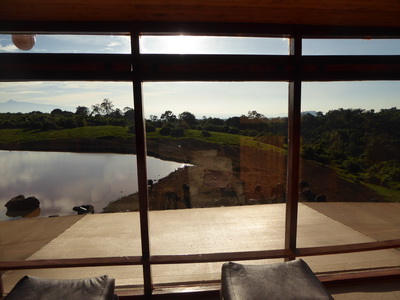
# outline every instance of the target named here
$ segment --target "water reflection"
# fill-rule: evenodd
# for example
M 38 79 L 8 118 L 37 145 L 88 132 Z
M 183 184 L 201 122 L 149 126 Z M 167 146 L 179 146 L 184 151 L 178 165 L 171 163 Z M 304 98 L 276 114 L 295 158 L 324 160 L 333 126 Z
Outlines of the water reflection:
M 6 217 L 7 216 L 11 218 L 21 217 L 26 218 L 32 218 L 40 216 L 41 212 L 41 210 L 39 206 L 38 208 L 37 208 L 33 210 L 11 210 L 7 209 L 6 213 Z
M 3 210 L 0 215 L 0 220 L 8 219 L 4 205 L 9 200 L 17 195 L 34 196 L 40 200 L 41 216 L 77 214 L 72 207 L 84 205 L 93 205 L 96 212 L 100 212 L 109 202 L 137 191 L 136 159 L 135 155 L 108 154 L 92 154 L 49 152 L 0 151 L 0 162 L 2 166 L 0 173 L 1 180 L 0 185 L 0 203 Z M 183 165 L 179 163 L 164 161 L 148 157 L 148 177 L 157 181 Z

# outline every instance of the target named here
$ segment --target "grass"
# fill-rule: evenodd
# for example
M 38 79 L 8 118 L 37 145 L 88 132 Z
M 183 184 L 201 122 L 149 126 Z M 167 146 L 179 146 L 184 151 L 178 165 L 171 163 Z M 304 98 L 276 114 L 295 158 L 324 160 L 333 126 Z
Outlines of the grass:
M 130 133 L 127 127 L 117 126 L 97 126 L 93 127 L 82 127 L 70 129 L 44 131 L 20 129 L 0 129 L 0 144 L 15 144 L 34 141 L 57 140 L 80 139 L 113 138 L 129 139 L 134 137 L 134 134 Z M 147 138 L 160 139 L 172 139 L 176 140 L 183 139 L 195 139 L 210 143 L 235 146 L 239 147 L 244 146 L 256 148 L 264 150 L 274 151 L 286 153 L 286 150 L 272 145 L 263 143 L 252 137 L 226 133 L 216 132 L 210 132 L 211 137 L 204 137 L 201 130 L 186 130 L 184 137 L 163 136 L 159 134 L 159 128 L 155 132 L 147 133 Z M 400 202 L 400 191 L 362 182 L 366 186 L 383 196 L 389 201 Z M 357 179 L 355 177 L 345 173 L 337 167 L 333 167 L 342 178 L 349 181 L 353 182 Z
M 44 131 L 20 129 L 0 129 L 0 144 L 12 144 L 36 141 L 55 140 L 82 139 L 111 138 L 117 138 L 126 139 L 133 138 L 135 135 L 129 132 L 127 127 L 117 126 L 95 126 L 91 127 L 82 127 L 69 129 Z M 162 139 L 172 139 L 176 140 L 183 139 L 195 139 L 209 143 L 213 143 L 223 145 L 240 146 L 244 146 L 279 152 L 286 153 L 286 150 L 272 145 L 259 142 L 256 138 L 252 137 L 226 133 L 216 132 L 210 132 L 211 136 L 209 137 L 204 137 L 201 130 L 185 130 L 185 136 L 181 137 L 163 136 L 159 134 L 159 128 L 155 132 L 147 133 L 147 138 Z
M 258 141 L 253 137 L 239 135 L 219 132 L 210 132 L 211 136 L 209 137 L 204 137 L 201 130 L 185 130 L 185 136 L 181 137 L 162 136 L 158 133 L 160 129 L 157 129 L 157 132 L 147 133 L 147 138 L 157 138 L 176 139 L 176 140 L 189 138 L 191 139 L 195 139 L 210 143 L 225 145 L 238 146 L 245 146 L 257 148 L 265 150 L 271 150 L 286 153 L 286 150 L 272 145 L 263 143 Z
M 135 135 L 128 132 L 128 128 L 119 126 L 98 126 L 94 127 L 83 127 L 68 129 L 43 131 L 20 129 L 0 129 L 0 143 L 5 144 L 20 143 L 34 141 L 54 140 L 77 139 L 92 139 L 104 137 L 131 138 Z
M 382 195 L 387 201 L 396 202 L 400 203 L 400 191 L 398 190 L 390 189 L 382 186 L 366 183 L 362 183 L 366 186 L 380 195 Z

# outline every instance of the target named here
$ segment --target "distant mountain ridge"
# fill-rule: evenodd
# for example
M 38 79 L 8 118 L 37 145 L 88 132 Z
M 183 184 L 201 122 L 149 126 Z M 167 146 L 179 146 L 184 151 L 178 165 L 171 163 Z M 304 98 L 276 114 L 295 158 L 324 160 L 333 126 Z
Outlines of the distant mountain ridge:
M 10 101 L 0 103 L 0 112 L 2 113 L 6 113 L 8 112 L 13 113 L 17 113 L 19 112 L 24 113 L 28 113 L 34 111 L 39 111 L 45 113 L 49 113 L 55 109 L 59 109 L 74 112 L 76 111 L 76 108 L 72 107 L 57 105 L 47 104 L 43 104 L 27 102 L 20 102 L 13 100 L 8 100 Z
M 305 111 L 301 112 L 302 115 L 311 114 L 309 115 L 317 116 L 317 111 Z

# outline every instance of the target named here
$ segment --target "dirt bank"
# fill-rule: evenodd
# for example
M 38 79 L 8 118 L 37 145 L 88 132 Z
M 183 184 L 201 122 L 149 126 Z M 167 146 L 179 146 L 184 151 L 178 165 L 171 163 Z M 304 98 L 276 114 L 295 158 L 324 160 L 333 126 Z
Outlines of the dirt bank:
M 174 160 L 179 157 L 177 161 L 188 162 L 194 165 L 177 170 L 149 187 L 149 204 L 151 210 L 188 208 L 189 207 L 206 207 L 285 202 L 285 185 L 287 166 L 286 155 L 282 152 L 267 150 L 263 150 L 245 146 L 233 147 L 203 143 L 198 141 L 182 140 L 183 141 L 170 140 L 161 144 L 156 141 L 149 143 L 151 151 L 157 157 Z M 372 201 L 384 201 L 381 197 L 360 183 L 348 181 L 342 178 L 331 168 L 323 166 L 311 161 L 301 160 L 300 177 L 308 182 L 309 187 L 314 195 L 324 194 L 328 202 L 338 201 L 342 202 L 359 201 L 363 202 Z M 138 194 L 133 194 L 110 203 L 103 211 L 107 212 L 133 210 L 138 210 Z M 310 201 L 300 193 L 299 192 L 299 201 Z
M 207 207 L 279 202 L 285 202 L 285 184 L 287 168 L 287 158 L 283 151 L 266 150 L 245 146 L 232 146 L 205 142 L 193 139 L 148 139 L 147 144 L 148 155 L 165 160 L 188 163 L 194 165 L 176 171 L 154 183 L 149 193 L 150 209 L 154 210 L 193 207 Z M 307 181 L 314 197 L 320 194 L 326 195 L 327 201 L 383 201 L 381 197 L 360 183 L 347 181 L 336 174 L 334 170 L 311 161 L 301 160 L 301 167 L 300 178 Z M 127 153 L 136 153 L 134 140 L 128 140 L 109 137 L 97 139 L 83 139 L 48 141 L 32 142 L 14 145 L 0 145 L 1 149 L 10 150 L 49 151 Z M 133 194 L 112 202 L 104 210 L 105 212 L 118 211 L 133 211 L 138 210 L 138 194 Z M 300 202 L 310 200 L 300 194 Z

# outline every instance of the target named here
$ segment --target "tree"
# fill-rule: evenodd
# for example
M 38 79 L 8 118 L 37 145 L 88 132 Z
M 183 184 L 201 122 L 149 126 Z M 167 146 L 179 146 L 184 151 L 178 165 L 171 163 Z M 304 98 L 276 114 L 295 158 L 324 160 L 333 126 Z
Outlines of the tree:
M 114 110 L 110 115 L 111 117 L 119 119 L 123 117 L 123 115 L 122 111 L 118 108 Z
M 63 113 L 63 111 L 61 109 L 57 108 L 55 110 L 54 108 L 51 112 L 51 115 L 62 115 Z
M 127 107 L 125 108 L 124 109 L 124 117 L 128 120 L 133 122 L 134 120 L 134 109 Z
M 75 115 L 76 113 L 76 115 L 87 116 L 89 115 L 89 108 L 88 108 L 84 106 L 78 106 L 76 109 Z
M 101 115 L 102 109 L 100 105 L 101 104 L 96 104 L 91 106 L 92 110 L 91 115 Z
M 167 126 L 166 126 L 162 128 L 161 129 L 159 132 L 159 134 L 165 136 L 170 134 L 171 132 L 171 128 Z
M 161 115 L 160 120 L 164 122 L 169 122 L 174 123 L 177 119 L 177 117 L 172 113 L 173 112 L 169 110 L 167 111 Z
M 179 114 L 179 120 L 189 125 L 190 126 L 195 125 L 197 123 L 195 115 L 187 111 L 186 111 Z
M 262 119 L 266 117 L 264 115 L 259 113 L 255 110 L 251 111 L 248 111 L 248 118 L 251 119 Z
M 102 110 L 105 114 L 105 115 L 109 116 L 114 110 L 113 108 L 114 106 L 112 102 L 112 101 L 107 98 L 106 97 L 100 105 L 102 109 Z

